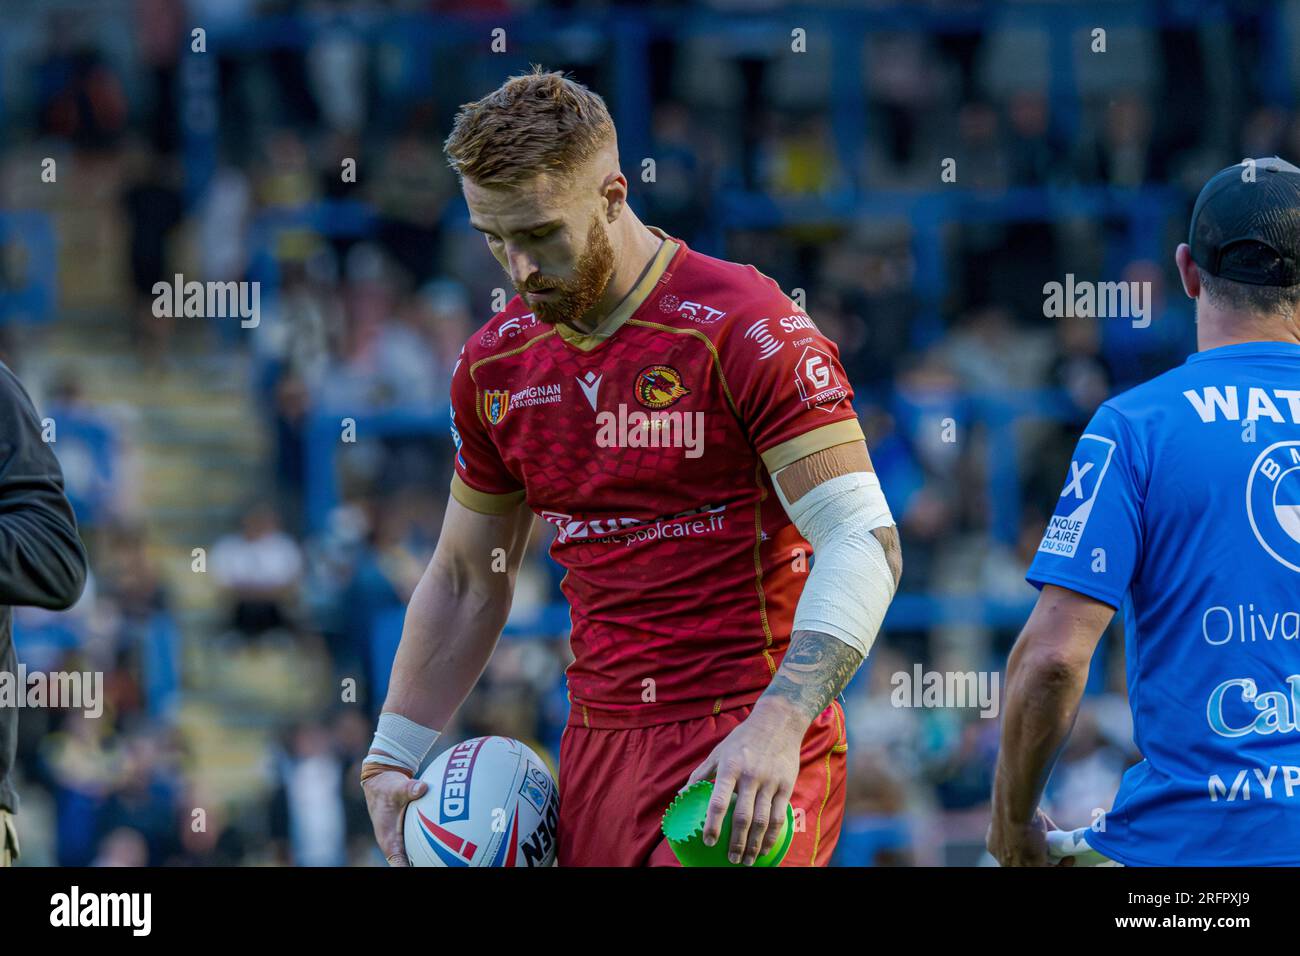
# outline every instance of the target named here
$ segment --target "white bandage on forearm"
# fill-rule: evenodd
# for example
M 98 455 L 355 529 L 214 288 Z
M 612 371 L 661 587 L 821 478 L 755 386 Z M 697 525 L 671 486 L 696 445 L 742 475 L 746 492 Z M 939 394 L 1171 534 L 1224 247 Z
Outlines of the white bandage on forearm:
M 796 608 L 793 630 L 809 630 L 828 634 L 854 647 L 866 658 L 897 587 L 882 545 L 870 531 L 895 524 L 875 473 L 853 472 L 822 482 L 792 504 L 786 498 L 777 479 L 773 483 L 784 508 L 799 531 L 813 547 L 814 563 Z
M 362 764 L 399 765 L 405 767 L 414 775 L 440 735 L 437 731 L 419 724 L 399 714 L 384 712 L 380 716 L 376 733 L 369 752 Z

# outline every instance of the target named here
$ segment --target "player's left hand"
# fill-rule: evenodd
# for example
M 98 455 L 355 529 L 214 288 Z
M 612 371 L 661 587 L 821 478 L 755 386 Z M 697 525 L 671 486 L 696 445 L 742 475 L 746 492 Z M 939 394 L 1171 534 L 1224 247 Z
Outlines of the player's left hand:
M 728 857 L 732 863 L 752 864 L 759 855 L 770 850 L 782 834 L 782 826 L 799 771 L 801 745 L 808 723 L 780 705 L 767 706 L 760 700 L 748 717 L 714 748 L 708 757 L 690 776 L 687 786 L 701 780 L 713 778 L 714 785 L 703 832 L 703 840 L 708 847 L 716 844 L 733 792 L 736 796 Z

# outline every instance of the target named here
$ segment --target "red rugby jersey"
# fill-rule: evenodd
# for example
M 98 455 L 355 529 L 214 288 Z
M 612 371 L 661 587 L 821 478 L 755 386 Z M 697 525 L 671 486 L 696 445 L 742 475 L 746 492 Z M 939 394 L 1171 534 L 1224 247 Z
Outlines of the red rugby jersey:
M 655 229 L 664 244 L 647 272 L 622 305 L 591 334 L 538 322 L 519 296 L 469 339 L 452 378 L 452 414 L 457 453 L 451 492 L 460 503 L 480 513 L 503 513 L 525 500 L 533 512 L 559 529 L 550 553 L 567 571 L 562 588 L 571 606 L 573 663 L 567 671 L 573 721 L 592 727 L 644 726 L 694 717 L 753 702 L 767 686 L 788 645 L 794 610 L 805 580 L 812 549 L 787 518 L 769 474 L 817 450 L 863 439 L 836 347 L 776 285 L 753 267 L 707 257 Z

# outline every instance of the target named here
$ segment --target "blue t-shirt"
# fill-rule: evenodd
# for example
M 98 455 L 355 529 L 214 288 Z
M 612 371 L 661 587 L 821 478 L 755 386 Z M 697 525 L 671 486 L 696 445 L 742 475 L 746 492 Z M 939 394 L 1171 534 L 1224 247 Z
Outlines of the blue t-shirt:
M 1109 857 L 1129 865 L 1300 865 L 1300 344 L 1261 342 L 1220 347 L 1195 354 L 1185 364 L 1102 404 L 1078 443 L 1063 491 L 1027 578 L 1038 587 L 1051 583 L 1095 598 L 1125 611 L 1128 692 L 1138 749 L 1146 758 L 1126 772 L 1112 809 L 1086 834 L 1090 845 Z

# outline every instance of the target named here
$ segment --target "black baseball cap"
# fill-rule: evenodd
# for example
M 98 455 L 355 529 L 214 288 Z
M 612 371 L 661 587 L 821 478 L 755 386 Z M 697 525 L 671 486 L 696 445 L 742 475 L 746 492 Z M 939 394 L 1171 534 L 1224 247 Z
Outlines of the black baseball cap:
M 1263 286 L 1292 286 L 1300 283 L 1300 168 L 1275 156 L 1240 163 L 1218 172 L 1202 189 L 1192 211 L 1188 241 L 1193 261 L 1210 275 L 1241 283 Z

